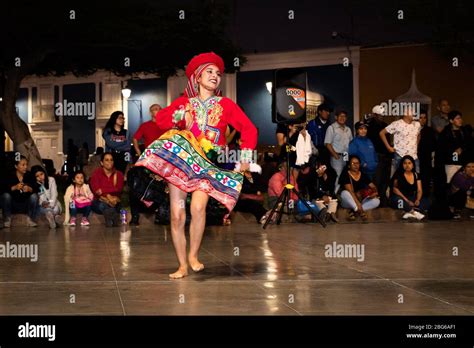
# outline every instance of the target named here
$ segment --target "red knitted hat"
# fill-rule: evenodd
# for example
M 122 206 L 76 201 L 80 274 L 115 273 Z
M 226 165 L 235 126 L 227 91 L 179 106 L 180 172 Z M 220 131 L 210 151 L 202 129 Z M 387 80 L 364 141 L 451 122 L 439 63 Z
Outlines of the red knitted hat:
M 186 75 L 189 79 L 191 75 L 195 72 L 197 68 L 203 64 L 212 63 L 216 65 L 220 70 L 223 74 L 225 68 L 223 59 L 218 55 L 213 52 L 209 52 L 207 53 L 203 53 L 195 56 L 191 59 L 186 68 Z

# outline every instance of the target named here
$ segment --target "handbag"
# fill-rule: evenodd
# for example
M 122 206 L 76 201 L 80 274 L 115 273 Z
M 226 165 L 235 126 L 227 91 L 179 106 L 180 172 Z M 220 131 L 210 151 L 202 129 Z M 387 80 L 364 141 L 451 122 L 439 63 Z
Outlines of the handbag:
M 74 186 L 74 196 L 73 200 L 75 208 L 79 208 L 78 209 L 93 205 L 92 204 L 92 201 L 87 197 L 83 195 L 82 196 L 80 190 L 78 195 L 77 193 L 76 195 L 76 189 Z

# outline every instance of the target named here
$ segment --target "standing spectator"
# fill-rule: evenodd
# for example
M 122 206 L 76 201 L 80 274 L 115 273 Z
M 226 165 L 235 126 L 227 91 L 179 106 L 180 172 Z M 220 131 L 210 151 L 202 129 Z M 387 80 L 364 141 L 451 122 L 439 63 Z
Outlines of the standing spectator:
M 420 132 L 420 138 L 418 146 L 418 154 L 420 165 L 420 174 L 423 179 L 422 181 L 423 195 L 426 197 L 430 195 L 432 178 L 433 178 L 433 158 L 434 152 L 436 148 L 436 134 L 434 130 L 427 125 L 427 115 L 426 111 L 421 111 L 419 121 L 421 127 Z
M 83 170 L 84 174 L 84 182 L 88 182 L 93 173 L 97 168 L 101 167 L 100 162 L 102 156 L 104 152 L 104 148 L 102 147 L 97 147 L 96 150 L 95 154 L 91 156 L 89 161 L 87 165 L 85 166 Z
M 287 151 L 286 146 L 287 142 L 292 148 L 289 154 L 289 159 L 291 172 L 293 177 L 297 180 L 299 172 L 300 166 L 296 165 L 297 155 L 296 151 L 294 149 L 297 143 L 300 133 L 307 132 L 304 128 L 304 124 L 299 124 L 287 125 L 279 124 L 277 127 L 277 139 L 278 143 L 281 147 L 279 159 L 282 161 L 286 162 Z M 287 138 L 286 128 L 288 128 L 288 132 L 289 140 Z
M 438 103 L 437 108 L 439 112 L 439 114 L 432 117 L 431 124 L 434 130 L 437 134 L 440 134 L 449 123 L 449 120 L 448 115 L 451 109 L 449 103 L 447 99 L 440 99 Z
M 342 189 L 341 196 L 341 206 L 344 208 L 350 209 L 349 216 L 349 220 L 355 220 L 358 214 L 364 222 L 368 218 L 366 211 L 377 208 L 380 203 L 376 186 L 371 181 L 367 175 L 360 171 L 360 159 L 355 155 L 350 155 L 347 168 L 343 172 L 340 177 L 339 182 Z
M 337 175 L 336 182 L 336 186 L 335 190 L 339 191 L 339 178 L 345 166 L 346 161 L 348 157 L 349 144 L 353 138 L 352 135 L 351 129 L 345 125 L 347 118 L 347 113 L 344 111 L 339 111 L 336 115 L 336 121 L 328 127 L 324 142 L 331 156 L 330 161 L 331 167 L 335 170 Z
M 95 213 L 104 215 L 105 221 L 107 227 L 118 226 L 120 218 L 120 212 L 121 206 L 120 201 L 120 197 L 123 187 L 124 181 L 124 177 L 122 173 L 114 168 L 114 159 L 112 153 L 106 152 L 102 155 L 101 162 L 101 168 L 98 168 L 93 174 L 90 181 L 91 187 L 95 197 L 92 205 L 92 209 Z
M 76 171 L 73 178 L 72 183 L 66 190 L 64 197 L 64 201 L 66 210 L 65 218 L 65 222 L 68 222 L 70 226 L 75 226 L 78 213 L 82 214 L 81 226 L 88 226 L 90 223 L 88 219 L 91 212 L 92 201 L 94 196 L 88 184 L 85 184 L 85 178 L 84 173 L 80 171 Z
M 327 104 L 323 103 L 318 106 L 317 111 L 317 115 L 315 119 L 309 122 L 307 126 L 307 130 L 315 147 L 317 148 L 319 157 L 321 162 L 326 165 L 329 165 L 330 157 L 327 147 L 325 146 L 325 142 L 326 132 L 330 124 L 329 120 L 330 114 L 332 110 Z
M 69 177 L 71 177 L 76 169 L 77 163 L 78 149 L 76 145 L 74 144 L 73 139 L 68 139 L 67 152 L 67 167 L 66 171 Z
M 462 166 L 469 155 L 472 154 L 472 135 L 470 130 L 463 125 L 462 113 L 456 110 L 454 110 L 449 113 L 449 120 L 450 124 L 443 130 L 439 137 L 439 147 L 440 155 L 445 166 L 446 182 L 449 183 L 454 175 Z
M 78 151 L 77 164 L 79 168 L 77 169 L 82 170 L 83 170 L 84 166 L 88 164 L 89 158 L 89 152 L 88 143 L 86 142 L 84 142 L 81 147 Z
M 38 165 L 37 166 L 33 166 L 31 171 L 33 176 L 35 177 L 37 186 L 36 191 L 38 192 L 39 202 L 39 209 L 41 214 L 45 215 L 46 218 L 49 224 L 50 228 L 54 229 L 59 221 L 60 216 L 62 212 L 62 208 L 60 203 L 58 200 L 58 194 L 56 182 L 54 178 L 48 176 L 44 168 Z
M 416 173 L 415 168 L 415 161 L 411 156 L 407 155 L 401 159 L 399 167 L 393 176 L 391 200 L 392 207 L 396 209 L 402 209 L 406 212 L 403 216 L 403 219 L 416 218 L 417 220 L 421 220 L 426 216 L 422 213 L 427 213 L 429 206 L 429 199 L 423 196 L 422 185 L 422 181 L 419 174 Z
M 106 152 L 109 152 L 113 155 L 115 167 L 124 174 L 127 166 L 127 165 L 130 160 L 130 146 L 128 138 L 127 131 L 124 127 L 125 119 L 123 112 L 119 111 L 114 111 L 111 115 L 103 130 L 103 137 L 106 143 Z
M 36 186 L 34 176 L 27 170 L 28 164 L 26 157 L 21 156 L 19 160 L 15 162 L 15 172 L 6 179 L 5 186 L 5 191 L 2 195 L 0 201 L 0 205 L 3 209 L 4 225 L 5 229 L 11 227 L 11 217 L 12 213 L 28 213 L 27 224 L 28 227 L 35 227 L 38 225 L 33 221 L 36 219 L 38 204 L 38 196 L 35 190 Z
M 377 162 L 378 162 L 375 174 L 373 179 L 380 195 L 381 202 L 380 206 L 385 207 L 389 205 L 389 201 L 387 195 L 387 190 L 389 185 L 391 166 L 393 155 L 386 147 L 379 134 L 382 130 L 389 125 L 383 120 L 383 116 L 385 113 L 385 109 L 381 105 L 377 105 L 372 108 L 372 115 L 367 119 L 368 129 L 367 136 L 372 142 L 375 148 L 377 155 Z M 389 141 L 387 133 L 385 137 L 388 143 Z
M 371 180 L 373 180 L 376 172 L 378 162 L 377 161 L 377 155 L 374 146 L 372 142 L 367 136 L 367 124 L 363 121 L 355 123 L 355 127 L 357 135 L 349 144 L 349 155 L 356 155 L 360 158 L 361 162 L 361 171 L 368 175 Z
M 449 205 L 453 211 L 455 219 L 459 219 L 461 211 L 465 207 L 470 209 L 470 219 L 474 218 L 474 206 L 473 208 L 474 200 L 474 160 L 469 160 L 462 170 L 456 173 L 451 181 L 450 188 L 448 195 L 448 199 Z
M 415 159 L 417 173 L 419 170 L 419 162 L 417 152 L 420 128 L 420 123 L 413 120 L 413 113 L 411 109 L 407 109 L 405 115 L 400 119 L 393 122 L 380 132 L 380 136 L 389 152 L 394 153 L 394 157 L 392 161 L 391 176 L 394 174 L 400 163 L 402 157 L 409 155 Z M 394 135 L 394 145 L 393 147 L 387 142 L 386 133 Z
M 132 141 L 137 157 L 141 156 L 142 150 L 139 145 L 139 141 L 143 139 L 143 145 L 146 149 L 152 142 L 160 137 L 166 130 L 161 129 L 157 126 L 156 121 L 156 114 L 163 108 L 158 104 L 152 104 L 149 109 L 151 117 L 151 120 L 144 123 L 140 125 L 134 136 Z

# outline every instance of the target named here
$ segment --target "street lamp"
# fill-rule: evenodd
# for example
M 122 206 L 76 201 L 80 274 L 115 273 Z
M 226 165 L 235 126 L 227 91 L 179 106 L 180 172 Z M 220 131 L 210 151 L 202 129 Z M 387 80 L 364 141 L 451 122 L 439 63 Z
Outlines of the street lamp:
M 128 86 L 127 84 L 121 91 L 122 95 L 124 99 L 128 99 L 129 98 L 131 94 L 131 90 Z
M 273 86 L 272 82 L 266 82 L 266 87 L 269 93 L 272 94 L 272 84 Z

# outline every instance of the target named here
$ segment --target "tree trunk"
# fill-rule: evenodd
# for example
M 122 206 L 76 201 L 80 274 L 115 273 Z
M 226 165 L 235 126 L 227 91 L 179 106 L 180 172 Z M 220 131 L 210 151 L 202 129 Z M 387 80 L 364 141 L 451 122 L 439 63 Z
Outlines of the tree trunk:
M 27 158 L 29 163 L 29 167 L 36 165 L 43 165 L 41 157 L 26 123 L 20 118 L 16 112 L 16 103 L 22 78 L 24 78 L 19 69 L 15 70 L 9 69 L 3 74 L 2 85 L 0 91 L 0 96 L 2 96 L 3 100 L 0 104 L 0 127 L 4 129 L 13 142 L 18 152 Z

